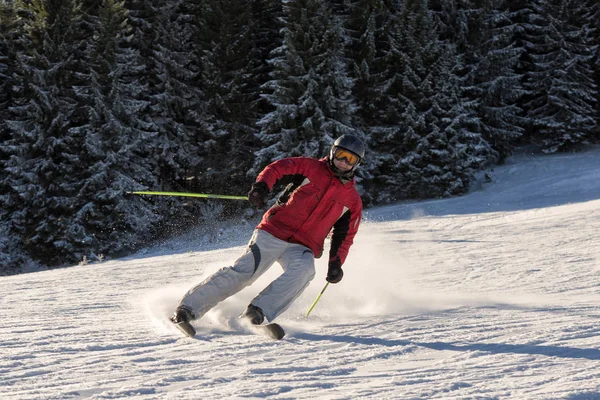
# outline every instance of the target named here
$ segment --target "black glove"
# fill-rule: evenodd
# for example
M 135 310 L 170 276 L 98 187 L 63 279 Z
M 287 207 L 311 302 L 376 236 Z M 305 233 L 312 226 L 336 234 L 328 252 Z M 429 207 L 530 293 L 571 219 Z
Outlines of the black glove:
M 262 209 L 266 204 L 269 191 L 267 184 L 261 181 L 258 181 L 253 184 L 249 193 L 248 194 L 248 200 L 258 209 Z
M 337 257 L 329 261 L 328 271 L 326 281 L 330 283 L 335 284 L 341 281 L 343 277 L 343 273 L 341 261 Z

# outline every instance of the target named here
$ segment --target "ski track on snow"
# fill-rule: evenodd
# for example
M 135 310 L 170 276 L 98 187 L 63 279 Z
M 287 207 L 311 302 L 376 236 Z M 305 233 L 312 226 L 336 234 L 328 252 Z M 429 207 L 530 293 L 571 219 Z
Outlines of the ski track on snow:
M 600 166 L 600 153 L 578 155 L 542 158 L 530 157 L 495 169 L 495 182 L 463 198 L 390 206 L 370 211 L 352 249 L 342 284 L 330 285 L 308 320 L 303 315 L 325 283 L 326 260 L 318 260 L 316 280 L 279 321 L 286 329 L 288 336 L 278 343 L 250 333 L 236 319 L 255 294 L 279 273 L 276 266 L 253 286 L 227 300 L 196 323 L 198 334 L 194 339 L 185 338 L 166 320 L 185 291 L 214 271 L 233 262 L 244 248 L 237 246 L 199 252 L 194 241 L 179 241 L 124 259 L 10 277 L 0 278 L 0 399 L 215 399 L 219 398 L 330 399 L 537 399 L 600 400 L 600 269 L 598 264 L 600 235 Z M 236 233 L 249 238 L 252 227 L 246 225 Z

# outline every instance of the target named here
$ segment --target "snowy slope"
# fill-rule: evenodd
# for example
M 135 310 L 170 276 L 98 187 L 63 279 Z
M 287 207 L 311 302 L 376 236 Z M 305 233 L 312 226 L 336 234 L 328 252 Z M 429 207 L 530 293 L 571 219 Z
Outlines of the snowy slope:
M 204 238 L 191 235 L 122 260 L 0 278 L 0 399 L 215 399 L 219 398 L 327 399 L 541 399 L 600 400 L 600 150 L 582 154 L 538 157 L 520 155 L 492 172 L 492 182 L 461 198 L 389 206 L 369 211 L 349 257 L 343 282 L 330 286 L 308 320 L 303 315 L 325 283 L 325 260 L 319 260 L 316 280 L 279 321 L 289 332 L 284 341 L 276 342 L 247 333 L 236 318 L 253 296 L 277 273 L 277 267 L 251 287 L 223 303 L 196 324 L 199 332 L 195 339 L 182 338 L 165 320 L 186 289 L 239 256 L 253 226 L 241 225 L 223 235 L 220 248 L 207 249 Z

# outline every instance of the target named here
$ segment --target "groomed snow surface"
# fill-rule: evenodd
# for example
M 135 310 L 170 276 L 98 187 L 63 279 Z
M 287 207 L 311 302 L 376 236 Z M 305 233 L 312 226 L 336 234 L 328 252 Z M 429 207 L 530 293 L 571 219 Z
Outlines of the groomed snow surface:
M 600 150 L 580 154 L 544 156 L 519 155 L 489 173 L 493 179 L 468 195 L 444 200 L 401 204 L 368 210 L 345 267 L 345 278 L 340 284 L 329 286 L 308 320 L 303 316 L 325 283 L 326 259 L 318 259 L 316 279 L 292 307 L 277 320 L 287 329 L 287 337 L 278 342 L 254 335 L 239 324 L 237 317 L 250 301 L 281 270 L 277 265 L 256 283 L 218 306 L 195 324 L 199 332 L 195 339 L 185 338 L 166 321 L 184 291 L 218 269 L 231 264 L 242 252 L 254 225 L 248 224 L 226 227 L 213 244 L 202 234 L 192 234 L 121 260 L 0 278 L 0 399 L 259 399 L 543 399 L 600 400 Z

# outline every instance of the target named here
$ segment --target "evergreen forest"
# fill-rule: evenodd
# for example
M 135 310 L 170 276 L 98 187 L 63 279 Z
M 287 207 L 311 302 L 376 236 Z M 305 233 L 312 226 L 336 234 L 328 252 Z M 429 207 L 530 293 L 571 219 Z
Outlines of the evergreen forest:
M 544 153 L 579 151 L 600 140 L 600 1 L 591 0 L 0 0 L 0 275 L 125 255 L 152 241 L 177 234 L 200 224 L 215 224 L 221 218 L 248 212 L 249 203 L 125 195 L 133 189 L 245 195 L 260 170 L 272 161 L 291 156 L 325 157 L 335 138 L 348 132 L 363 138 L 369 149 L 356 177 L 365 207 L 412 199 L 440 198 L 465 194 L 479 172 L 501 163 L 519 148 Z

